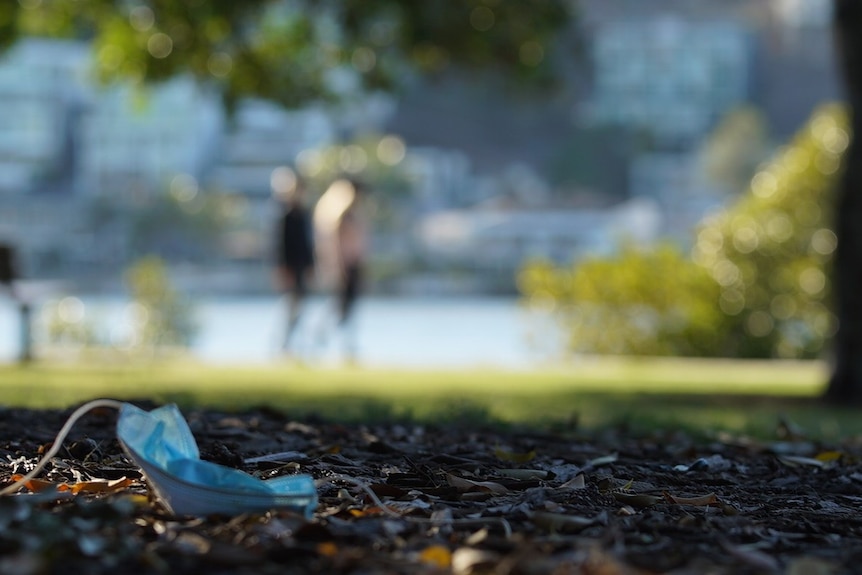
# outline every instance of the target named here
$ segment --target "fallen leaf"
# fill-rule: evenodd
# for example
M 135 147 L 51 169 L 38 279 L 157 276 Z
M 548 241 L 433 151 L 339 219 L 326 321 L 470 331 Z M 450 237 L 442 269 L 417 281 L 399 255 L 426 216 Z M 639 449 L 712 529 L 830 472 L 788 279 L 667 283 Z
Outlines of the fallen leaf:
M 330 541 L 325 541 L 327 542 L 322 542 L 317 545 L 316 548 L 317 553 L 323 556 L 330 557 L 337 555 L 338 551 L 338 547 L 335 543 Z
M 548 471 L 529 469 L 501 469 L 497 471 L 500 475 L 511 478 L 523 481 L 534 479 L 544 480 L 548 478 Z
M 718 503 L 719 501 L 717 497 L 713 492 L 706 495 L 694 497 L 677 497 L 665 491 L 663 494 L 666 500 L 671 503 L 681 505 L 703 506 L 712 505 Z
M 618 459 L 618 453 L 614 453 L 596 458 L 595 458 L 587 462 L 586 467 L 598 467 L 612 463 L 616 462 Z
M 815 458 L 792 455 L 779 455 L 778 460 L 787 466 L 794 467 L 806 466 L 822 468 L 826 465 L 824 462 Z
M 509 490 L 504 486 L 498 483 L 488 481 L 478 482 L 455 476 L 451 474 L 447 474 L 447 480 L 449 485 L 463 491 L 485 491 L 500 494 L 507 493 Z
M 465 544 L 469 546 L 474 546 L 480 544 L 488 538 L 489 532 L 488 527 L 484 527 L 479 530 L 468 536 L 465 540 Z
M 661 497 L 644 494 L 633 494 L 617 492 L 612 492 L 612 496 L 619 502 L 623 504 L 638 508 L 643 508 L 652 506 L 665 500 Z
M 559 489 L 568 489 L 577 490 L 585 488 L 585 477 L 583 474 L 579 474 L 574 478 L 559 486 Z
M 31 479 L 22 485 L 30 491 L 34 493 L 39 493 L 51 489 L 55 489 L 60 492 L 68 492 L 73 494 L 86 493 L 112 493 L 126 488 L 136 482 L 132 479 L 123 477 L 115 480 L 98 480 L 78 482 L 73 484 L 63 483 L 56 483 L 39 479 Z M 13 482 L 23 479 L 23 475 L 17 474 L 10 477 Z
M 87 493 L 112 493 L 126 488 L 133 484 L 134 480 L 125 477 L 107 481 L 101 480 L 81 482 L 70 485 L 70 489 L 72 493 L 77 494 L 82 492 Z
M 23 484 L 23 487 L 34 493 L 42 492 L 51 489 L 61 490 L 60 485 L 66 485 L 64 484 L 58 484 L 51 482 L 34 478 L 29 480 Z M 14 483 L 20 481 L 24 478 L 24 475 L 18 474 L 13 474 L 10 479 Z
M 597 520 L 581 516 L 540 511 L 535 511 L 529 514 L 534 524 L 539 527 L 551 532 L 579 532 L 585 528 L 595 524 Z
M 844 455 L 841 451 L 826 451 L 818 454 L 815 459 L 824 463 L 828 463 L 835 462 L 839 461 Z
M 461 547 L 452 554 L 451 568 L 453 573 L 457 575 L 473 573 L 475 569 L 493 564 L 497 561 L 499 556 L 495 553 L 489 552 L 467 547 Z
M 452 554 L 449 549 L 441 545 L 432 545 L 432 546 L 425 548 L 419 555 L 420 560 L 424 563 L 430 564 L 442 569 L 448 569 L 452 562 Z
M 358 518 L 374 515 L 379 515 L 385 512 L 381 508 L 376 506 L 374 506 L 361 509 L 351 509 L 348 511 L 351 516 Z

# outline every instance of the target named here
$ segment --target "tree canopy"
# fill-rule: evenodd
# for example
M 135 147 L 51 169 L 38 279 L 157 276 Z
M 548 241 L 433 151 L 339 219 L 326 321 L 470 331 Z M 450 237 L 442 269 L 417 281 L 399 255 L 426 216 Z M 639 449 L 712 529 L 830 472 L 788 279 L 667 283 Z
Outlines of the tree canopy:
M 0 3 L 0 46 L 7 47 L 24 35 L 83 38 L 93 41 L 95 70 L 101 81 L 121 79 L 140 83 L 157 82 L 185 72 L 220 88 L 228 105 L 246 96 L 261 97 L 292 108 L 318 99 L 338 100 L 367 89 L 394 90 L 414 72 L 437 73 L 451 66 L 504 70 L 509 77 L 534 80 L 551 78 L 551 46 L 558 31 L 571 21 L 572 3 L 565 0 L 459 0 L 455 2 L 419 2 L 412 0 L 21 0 Z

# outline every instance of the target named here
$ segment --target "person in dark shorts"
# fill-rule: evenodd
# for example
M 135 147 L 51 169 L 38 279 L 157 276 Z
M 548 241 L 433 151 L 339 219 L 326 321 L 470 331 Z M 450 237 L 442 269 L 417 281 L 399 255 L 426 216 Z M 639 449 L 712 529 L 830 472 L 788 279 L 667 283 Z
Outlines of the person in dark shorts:
M 353 196 L 351 201 L 338 219 L 337 228 L 337 240 L 340 270 L 340 276 L 338 288 L 339 316 L 339 325 L 344 325 L 349 320 L 362 287 L 363 274 L 367 251 L 366 225 L 361 212 L 361 202 L 364 190 L 359 182 L 351 181 Z
M 283 342 L 283 349 L 289 348 L 291 338 L 298 324 L 302 304 L 307 293 L 314 269 L 314 257 L 313 240 L 310 214 L 303 202 L 304 190 L 302 183 L 292 170 L 283 167 L 275 170 L 272 177 L 273 194 L 283 207 L 276 228 L 276 267 L 278 287 L 287 295 L 288 314 L 286 330 Z

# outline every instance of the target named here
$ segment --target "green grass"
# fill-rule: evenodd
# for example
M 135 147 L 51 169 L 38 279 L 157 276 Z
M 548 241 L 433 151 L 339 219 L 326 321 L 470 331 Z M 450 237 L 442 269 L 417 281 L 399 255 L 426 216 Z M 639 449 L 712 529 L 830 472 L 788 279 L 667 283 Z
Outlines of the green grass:
M 831 438 L 862 434 L 862 422 L 854 411 L 829 409 L 816 402 L 827 376 L 826 366 L 818 362 L 759 362 L 665 359 L 588 359 L 564 368 L 522 372 L 485 369 L 457 371 L 420 371 L 372 369 L 357 367 L 329 368 L 288 365 L 246 366 L 213 366 L 186 362 L 106 364 L 41 364 L 0 367 L 0 404 L 39 408 L 72 406 L 96 397 L 173 401 L 182 405 L 234 409 L 266 405 L 296 416 L 311 413 L 342 421 L 394 419 L 431 420 L 463 420 L 544 426 L 577 425 L 590 428 L 622 423 L 646 431 L 678 428 L 706 433 L 721 431 L 769 436 L 782 414 L 818 437 Z

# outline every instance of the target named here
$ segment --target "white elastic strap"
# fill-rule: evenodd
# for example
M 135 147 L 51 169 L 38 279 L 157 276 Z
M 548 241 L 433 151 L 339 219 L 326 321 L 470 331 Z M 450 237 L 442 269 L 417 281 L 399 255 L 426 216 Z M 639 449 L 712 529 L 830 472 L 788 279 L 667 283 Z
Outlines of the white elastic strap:
M 427 518 L 421 518 L 405 516 L 387 506 L 366 483 L 348 476 L 338 475 L 333 475 L 331 477 L 315 480 L 315 486 L 320 487 L 321 485 L 334 483 L 338 481 L 342 481 L 361 488 L 386 515 L 418 524 L 438 526 L 442 524 L 476 525 L 492 523 L 500 523 L 508 540 L 512 535 L 512 530 L 510 524 L 506 519 L 501 517 L 467 518 L 455 518 L 444 520 L 438 520 Z
M 13 483 L 0 490 L 0 496 L 7 495 L 15 492 L 32 479 L 43 469 L 50 459 L 54 457 L 61 447 L 63 441 L 66 437 L 75 423 L 85 414 L 92 409 L 99 407 L 107 407 L 121 409 L 123 404 L 122 402 L 109 399 L 98 399 L 87 402 L 70 415 L 66 422 L 57 435 L 53 445 L 31 471 Z

